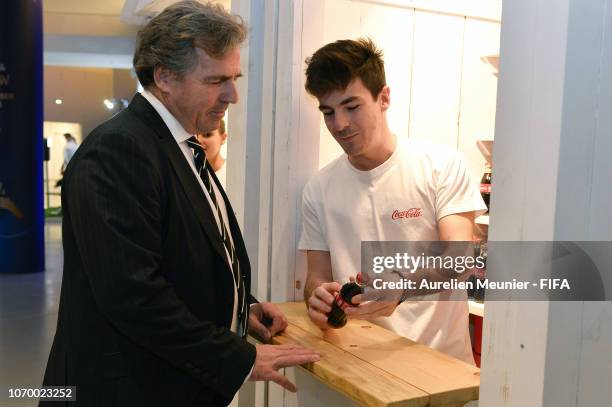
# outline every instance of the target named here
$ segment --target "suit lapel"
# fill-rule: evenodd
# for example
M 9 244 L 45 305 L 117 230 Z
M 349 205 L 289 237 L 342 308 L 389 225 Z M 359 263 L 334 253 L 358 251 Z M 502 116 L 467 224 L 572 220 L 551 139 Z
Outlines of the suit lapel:
M 162 144 L 167 154 L 181 184 L 194 210 L 199 221 L 209 238 L 214 248 L 223 259 L 226 264 L 230 267 L 220 233 L 211 208 L 200 185 L 195 177 L 195 175 L 185 160 L 185 157 L 174 139 L 170 140 L 166 138 L 162 140 Z
M 180 183 L 195 213 L 197 219 L 207 235 L 215 251 L 220 255 L 227 266 L 231 268 L 228 261 L 224 245 L 211 208 L 196 177 L 171 133 L 161 118 L 154 109 L 143 96 L 137 93 L 129 106 L 131 110 L 143 119 L 146 124 L 160 136 L 160 142 L 163 149 L 168 157 Z

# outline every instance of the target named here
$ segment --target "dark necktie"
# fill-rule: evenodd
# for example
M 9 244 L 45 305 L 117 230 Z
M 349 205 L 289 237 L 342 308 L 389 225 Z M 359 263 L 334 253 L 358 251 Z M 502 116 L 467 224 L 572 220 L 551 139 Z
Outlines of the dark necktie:
M 237 332 L 241 337 L 245 337 L 247 329 L 248 309 L 246 302 L 246 293 L 244 285 L 244 277 L 241 273 L 239 261 L 234 246 L 231 241 L 229 232 L 226 227 L 212 183 L 209 173 L 212 169 L 206 159 L 205 153 L 195 137 L 191 137 L 187 142 L 188 146 L 192 149 L 193 153 L 196 170 L 203 182 L 213 203 L 221 225 L 221 236 L 225 247 L 230 256 L 231 266 L 235 284 L 237 289 L 238 305 L 238 325 Z

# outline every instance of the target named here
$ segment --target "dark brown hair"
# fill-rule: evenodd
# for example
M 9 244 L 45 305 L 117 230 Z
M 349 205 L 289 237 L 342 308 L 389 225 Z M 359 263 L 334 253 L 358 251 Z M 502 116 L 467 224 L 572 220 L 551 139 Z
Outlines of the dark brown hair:
M 340 40 L 326 45 L 319 49 L 310 57 L 306 59 L 306 82 L 305 87 L 308 93 L 320 98 L 334 91 L 344 90 L 354 79 L 359 78 L 375 100 L 386 83 L 384 67 L 383 54 L 369 38 L 361 38 L 357 40 Z
M 181 77 L 195 66 L 197 60 L 195 48 L 200 48 L 213 58 L 221 58 L 228 52 L 245 41 L 247 34 L 247 28 L 241 17 L 229 14 L 220 4 L 202 4 L 196 1 L 181 1 L 167 8 L 149 22 L 139 32 L 133 62 L 136 73 L 142 86 L 146 87 L 154 83 L 153 73 L 156 66 L 162 65 Z

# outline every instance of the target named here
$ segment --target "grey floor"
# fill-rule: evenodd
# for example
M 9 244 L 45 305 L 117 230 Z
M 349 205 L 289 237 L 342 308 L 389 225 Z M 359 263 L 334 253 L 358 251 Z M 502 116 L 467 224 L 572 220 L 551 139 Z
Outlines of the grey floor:
M 37 387 L 41 384 L 45 366 L 55 331 L 61 282 L 63 259 L 61 240 L 61 222 L 51 221 L 45 225 L 46 271 L 42 273 L 26 274 L 0 274 L 0 406 L 37 406 L 37 400 L 12 400 L 8 398 L 8 387 Z

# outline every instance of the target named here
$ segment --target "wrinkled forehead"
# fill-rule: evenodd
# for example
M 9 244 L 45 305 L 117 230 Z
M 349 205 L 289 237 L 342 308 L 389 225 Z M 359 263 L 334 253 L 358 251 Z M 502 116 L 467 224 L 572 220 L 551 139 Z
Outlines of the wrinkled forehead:
M 238 77 L 242 76 L 241 67 L 240 50 L 237 46 L 221 56 L 217 57 L 212 57 L 203 48 L 195 48 L 195 59 L 194 68 L 203 70 L 212 75 L 231 77 Z

